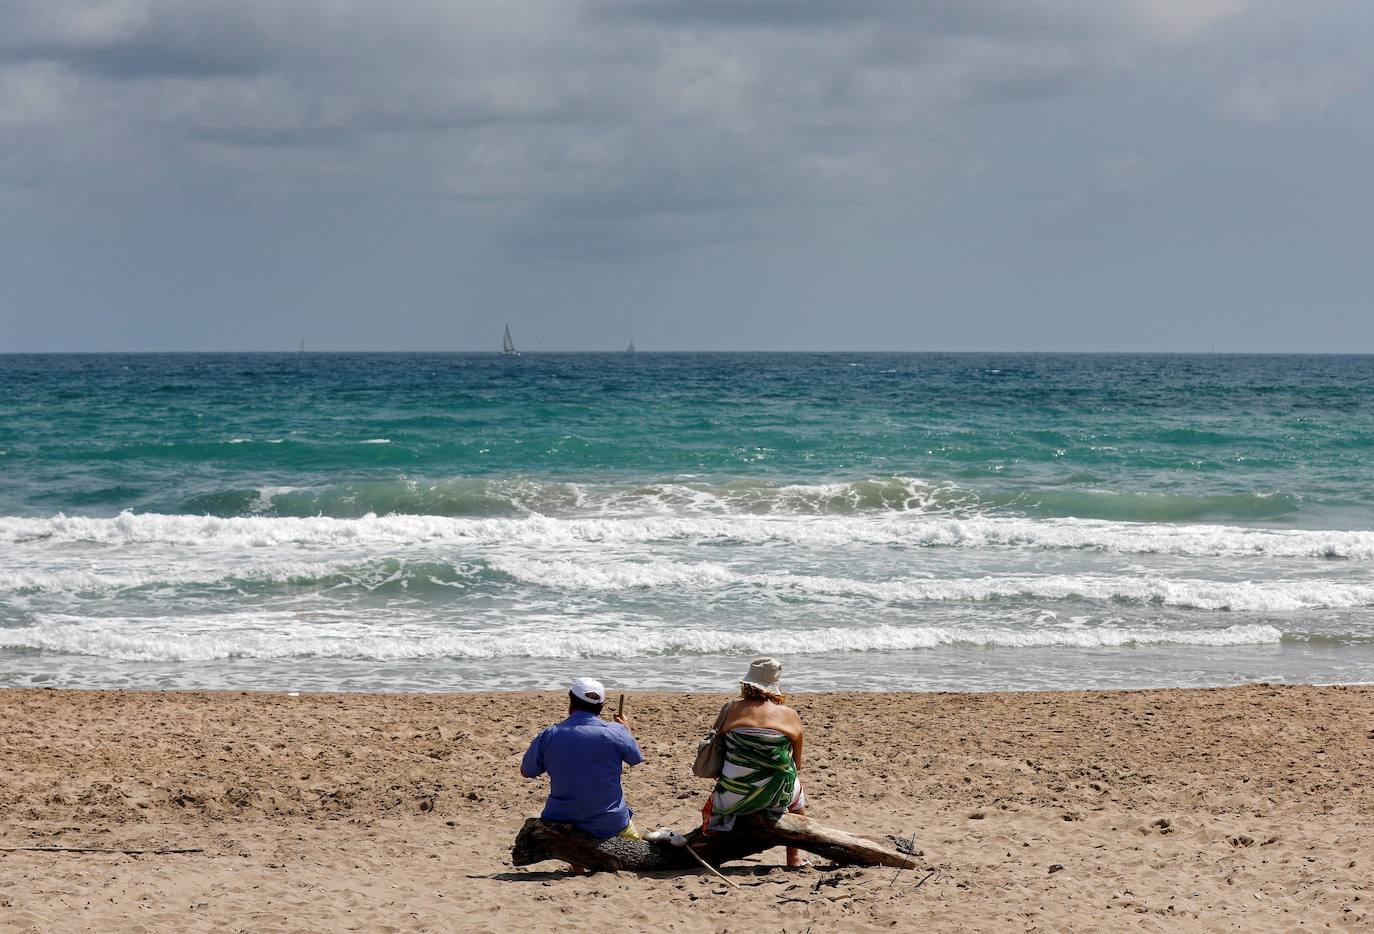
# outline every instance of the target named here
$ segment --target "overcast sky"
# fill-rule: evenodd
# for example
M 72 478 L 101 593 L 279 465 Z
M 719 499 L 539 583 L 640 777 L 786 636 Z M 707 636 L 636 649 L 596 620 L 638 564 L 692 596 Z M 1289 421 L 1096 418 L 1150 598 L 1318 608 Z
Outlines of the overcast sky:
M 1374 4 L 1360 0 L 408 0 L 0 0 L 0 350 L 292 350 L 301 336 L 315 350 L 496 350 L 506 321 L 525 350 L 640 349 L 1374 351 Z

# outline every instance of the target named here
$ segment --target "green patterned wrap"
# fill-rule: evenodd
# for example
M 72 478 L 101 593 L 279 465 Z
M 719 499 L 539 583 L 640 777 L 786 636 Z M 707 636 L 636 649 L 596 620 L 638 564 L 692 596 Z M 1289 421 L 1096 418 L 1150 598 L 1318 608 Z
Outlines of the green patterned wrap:
M 761 811 L 786 809 L 793 799 L 798 781 L 790 738 L 776 731 L 746 728 L 729 731 L 725 737 L 726 752 L 724 768 L 713 792 L 712 811 L 714 816 L 723 818 Z

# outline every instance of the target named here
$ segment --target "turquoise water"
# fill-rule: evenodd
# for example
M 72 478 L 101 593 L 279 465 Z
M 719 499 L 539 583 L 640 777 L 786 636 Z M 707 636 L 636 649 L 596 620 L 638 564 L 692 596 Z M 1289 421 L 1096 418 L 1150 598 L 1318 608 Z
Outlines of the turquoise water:
M 1374 357 L 1317 356 L 716 354 L 81 355 L 0 356 L 0 684 L 381 689 L 543 688 L 584 669 L 628 687 L 712 688 L 760 651 L 783 656 L 794 687 L 991 689 L 1225 683 L 1243 680 L 1368 680 L 1374 655 Z

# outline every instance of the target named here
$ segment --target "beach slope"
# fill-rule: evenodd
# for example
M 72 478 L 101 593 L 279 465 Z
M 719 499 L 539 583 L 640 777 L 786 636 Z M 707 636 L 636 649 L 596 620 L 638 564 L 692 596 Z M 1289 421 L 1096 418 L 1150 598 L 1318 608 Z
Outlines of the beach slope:
M 517 763 L 534 731 L 561 715 L 563 698 L 547 693 L 416 695 L 0 691 L 0 929 L 21 931 L 632 930 L 1215 930 L 1371 929 L 1374 914 L 1374 688 L 1254 686 L 1227 689 L 996 694 L 823 694 L 792 697 L 807 725 L 805 781 L 812 814 L 832 825 L 874 835 L 913 834 L 924 853 L 922 871 L 781 868 L 781 850 L 727 869 L 738 891 L 705 874 L 569 876 L 558 863 L 512 870 L 508 848 L 524 817 L 539 813 L 545 784 L 518 778 Z M 635 693 L 626 701 L 647 759 L 625 782 L 639 827 L 692 827 L 707 787 L 688 772 L 695 743 L 723 699 L 719 695 Z

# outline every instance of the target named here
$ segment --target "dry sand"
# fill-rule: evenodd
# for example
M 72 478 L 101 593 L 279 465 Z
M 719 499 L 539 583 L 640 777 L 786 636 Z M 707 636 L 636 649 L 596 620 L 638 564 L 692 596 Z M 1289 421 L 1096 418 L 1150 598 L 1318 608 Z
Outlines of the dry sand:
M 806 785 L 812 815 L 839 827 L 875 834 L 915 833 L 927 870 L 783 869 L 781 849 L 727 871 L 744 888 L 737 892 L 702 874 L 569 876 L 558 863 L 513 871 L 507 850 L 524 816 L 538 814 L 545 784 L 517 778 L 518 759 L 535 730 L 560 716 L 561 697 L 551 694 L 365 695 L 0 691 L 0 847 L 202 848 L 191 855 L 0 851 L 0 929 L 21 931 L 642 930 L 694 931 L 1045 930 L 1374 930 L 1374 687 L 1258 687 L 1103 693 L 812 695 L 793 698 L 807 725 Z M 692 826 L 706 787 L 688 773 L 691 753 L 722 699 L 711 695 L 631 694 L 627 703 L 648 761 L 625 781 L 639 826 Z

